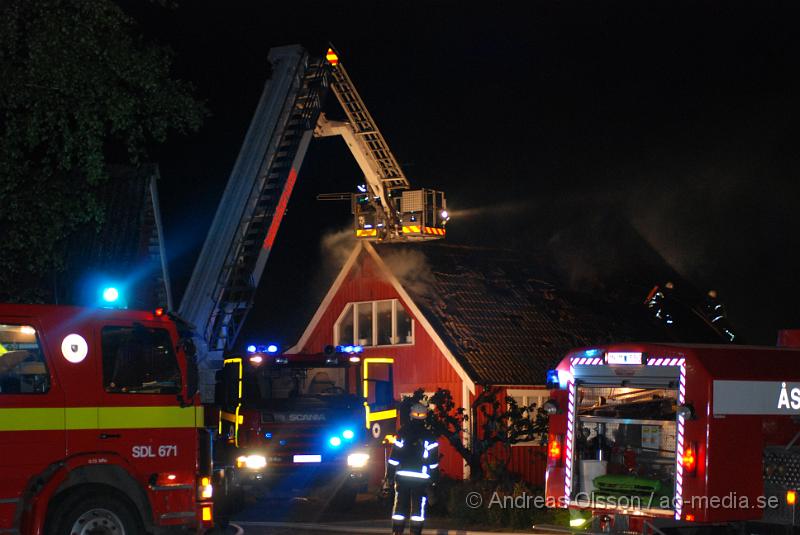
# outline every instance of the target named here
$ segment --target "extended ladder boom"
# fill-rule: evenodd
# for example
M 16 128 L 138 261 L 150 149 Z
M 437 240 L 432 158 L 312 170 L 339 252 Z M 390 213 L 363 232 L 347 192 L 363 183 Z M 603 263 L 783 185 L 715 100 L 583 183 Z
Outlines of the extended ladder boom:
M 296 45 L 271 49 L 269 57 L 273 72 L 265 87 L 180 306 L 179 315 L 194 326 L 197 335 L 201 371 L 207 372 L 201 379 L 204 400 L 213 394 L 213 369 L 221 367 L 222 351 L 232 346 L 252 305 L 257 287 L 276 236 L 321 109 L 327 82 L 324 63 L 311 59 L 302 47 Z
M 214 371 L 222 366 L 223 352 L 232 348 L 250 309 L 312 135 L 343 135 L 366 177 L 368 191 L 353 195 L 352 202 L 357 237 L 375 240 L 437 239 L 443 237 L 447 217 L 443 193 L 432 190 L 411 190 L 407 179 L 344 69 L 330 49 L 327 59 L 311 58 L 302 47 L 296 45 L 270 49 L 269 58 L 273 74 L 266 84 L 179 309 L 179 315 L 194 327 L 197 337 L 201 390 L 205 402 L 213 397 Z M 348 117 L 348 122 L 329 121 L 321 113 L 322 104 L 330 86 Z

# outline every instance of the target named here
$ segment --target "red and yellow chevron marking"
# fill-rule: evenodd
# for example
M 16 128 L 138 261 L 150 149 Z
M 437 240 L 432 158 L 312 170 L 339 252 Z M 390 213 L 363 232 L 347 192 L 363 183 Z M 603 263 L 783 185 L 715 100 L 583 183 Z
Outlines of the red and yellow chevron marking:
M 333 66 L 337 65 L 339 61 L 338 56 L 331 47 L 327 50 L 326 57 L 327 61 Z
M 446 232 L 444 228 L 428 227 L 424 227 L 413 225 L 403 226 L 402 230 L 404 234 L 426 234 L 440 236 L 445 236 Z
M 356 229 L 356 237 L 376 237 L 377 235 L 377 229 Z
M 445 229 L 443 228 L 428 227 L 424 227 L 424 233 L 428 234 L 444 236 L 446 233 Z

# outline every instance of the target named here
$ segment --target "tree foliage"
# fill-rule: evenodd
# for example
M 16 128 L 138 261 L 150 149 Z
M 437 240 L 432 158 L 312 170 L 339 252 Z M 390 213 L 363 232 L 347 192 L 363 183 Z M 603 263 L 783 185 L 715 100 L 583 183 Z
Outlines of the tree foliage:
M 501 396 L 502 388 L 487 386 L 482 387 L 472 403 L 469 411 L 463 407 L 457 407 L 450 390 L 440 388 L 428 398 L 422 388 L 418 389 L 410 396 L 401 401 L 399 412 L 402 418 L 404 414 L 408 414 L 408 408 L 413 403 L 427 401 L 431 409 L 425 425 L 436 435 L 445 439 L 466 462 L 470 469 L 470 477 L 474 480 L 482 479 L 488 467 L 487 455 L 498 444 L 507 448 L 516 443 L 546 440 L 548 420 L 542 409 L 534 404 L 521 406 L 514 398 Z M 481 416 L 471 420 L 469 414 Z M 469 440 L 464 441 L 466 430 Z
M 108 163 L 140 163 L 148 157 L 148 150 L 165 141 L 170 131 L 182 133 L 199 128 L 206 108 L 193 97 L 190 84 L 170 77 L 171 51 L 146 41 L 126 14 L 110 0 L 5 0 L 0 7 L 0 200 L 0 238 L 4 250 L 0 258 L 0 300 L 47 300 L 47 279 L 63 265 L 65 239 L 81 224 L 100 225 L 104 218 L 103 202 L 94 192 L 98 184 L 109 179 L 105 168 Z

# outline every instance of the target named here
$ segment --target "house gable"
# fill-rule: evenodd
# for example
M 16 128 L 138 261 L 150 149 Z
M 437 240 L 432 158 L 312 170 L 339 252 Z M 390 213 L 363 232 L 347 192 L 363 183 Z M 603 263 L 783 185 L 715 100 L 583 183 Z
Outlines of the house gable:
M 430 346 L 433 361 L 444 359 L 446 364 L 426 373 L 419 373 L 420 359 L 416 357 L 413 378 L 430 377 L 434 381 L 427 386 L 449 388 L 457 387 L 460 394 L 463 386 L 473 394 L 475 390 L 474 382 L 453 355 L 400 283 L 387 267 L 371 245 L 359 242 L 354 249 L 296 345 L 289 349 L 286 353 L 321 353 L 327 345 L 333 344 L 333 328 L 347 303 L 391 299 L 398 299 L 415 321 L 415 344 L 411 346 L 384 346 L 365 349 L 365 354 L 382 354 L 401 355 L 412 352 L 416 355 L 427 352 L 425 346 Z M 409 374 L 399 371 L 396 389 L 400 387 L 404 376 L 413 377 Z M 449 379 L 451 374 L 455 376 L 451 385 Z M 442 368 L 451 368 L 447 372 Z M 417 387 L 426 386 L 418 383 Z

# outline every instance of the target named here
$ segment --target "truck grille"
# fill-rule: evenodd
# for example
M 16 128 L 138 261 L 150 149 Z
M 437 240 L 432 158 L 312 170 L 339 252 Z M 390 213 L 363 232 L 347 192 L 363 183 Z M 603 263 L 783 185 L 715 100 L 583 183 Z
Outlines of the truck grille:
M 786 494 L 788 490 L 800 488 L 800 448 L 787 449 L 779 446 L 765 448 L 763 459 L 764 497 L 777 497 L 778 508 L 765 507 L 764 512 L 764 520 L 785 525 L 800 524 L 800 518 L 793 519 L 793 510 L 786 502 Z
M 783 447 L 767 447 L 764 452 L 764 459 L 763 466 L 765 483 L 769 483 L 795 489 L 800 488 L 800 448 L 794 448 L 787 450 Z

